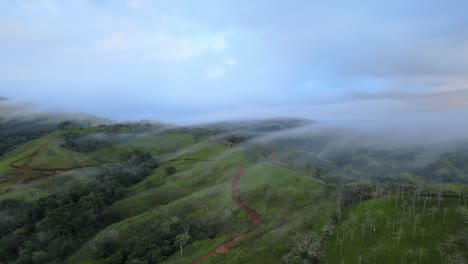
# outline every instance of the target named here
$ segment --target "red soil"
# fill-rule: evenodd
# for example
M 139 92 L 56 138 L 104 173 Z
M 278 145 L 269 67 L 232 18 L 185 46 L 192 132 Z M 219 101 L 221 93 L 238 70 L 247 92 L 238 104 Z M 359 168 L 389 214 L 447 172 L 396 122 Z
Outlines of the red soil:
M 259 214 L 254 210 L 246 205 L 243 200 L 238 197 L 238 185 L 240 181 L 242 175 L 244 175 L 244 167 L 240 164 L 236 175 L 233 179 L 231 183 L 231 196 L 234 202 L 244 211 L 248 214 L 250 221 L 252 226 L 246 231 L 225 242 L 211 250 L 210 251 L 193 262 L 191 264 L 198 264 L 202 262 L 215 254 L 225 254 L 230 250 L 234 248 L 234 243 L 235 243 L 243 239 L 248 235 L 258 229 L 258 227 L 264 223 Z

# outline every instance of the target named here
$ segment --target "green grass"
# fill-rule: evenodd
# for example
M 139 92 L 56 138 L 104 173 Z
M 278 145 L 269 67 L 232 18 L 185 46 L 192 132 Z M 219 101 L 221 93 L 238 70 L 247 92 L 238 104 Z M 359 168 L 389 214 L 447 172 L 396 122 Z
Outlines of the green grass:
M 326 263 L 373 263 L 375 258 L 376 263 L 440 263 L 440 255 L 436 249 L 437 242 L 442 242 L 450 235 L 457 235 L 467 227 L 458 210 L 464 204 L 459 204 L 458 199 L 450 198 L 444 199 L 439 206 L 436 198 L 421 197 L 418 204 L 417 197 L 413 208 L 413 196 L 409 197 L 404 196 L 403 199 L 394 197 L 373 199 L 351 207 L 344 214 L 343 221 L 339 223 L 334 235 L 329 241 L 325 256 Z M 437 209 L 433 219 L 432 208 Z M 398 235 L 401 229 L 400 243 L 398 241 Z M 426 205 L 424 210 L 424 199 L 426 199 Z M 424 253 L 420 257 L 420 249 Z
M 188 134 L 175 133 L 173 134 L 165 134 L 161 135 L 157 134 L 146 134 L 138 135 L 130 141 L 128 144 L 135 148 L 139 148 L 146 151 L 150 151 L 154 154 L 161 154 L 173 152 L 186 148 L 194 144 L 194 139 L 192 135 Z
M 59 145 L 63 143 L 62 140 L 57 139 L 57 140 L 50 141 L 48 145 L 30 162 L 24 163 L 35 168 L 43 169 L 60 168 L 68 168 L 82 166 L 96 165 L 98 163 L 92 159 L 87 155 L 83 153 L 73 152 L 75 151 L 67 150 Z
M 225 255 L 216 255 L 206 261 L 206 263 L 241 263 L 248 259 L 252 263 L 263 263 L 267 260 L 271 263 L 278 263 L 289 248 L 289 238 L 297 232 L 318 228 L 330 217 L 332 206 L 323 202 L 329 192 L 328 188 L 297 172 L 264 164 L 255 165 L 239 153 L 218 145 L 204 142 L 180 152 L 176 159 L 206 159 L 215 161 L 198 161 L 178 160 L 166 162 L 141 182 L 132 187 L 133 195 L 115 203 L 108 209 L 118 215 L 121 221 L 104 229 L 86 244 L 69 259 L 67 263 L 86 263 L 94 258 L 90 251 L 95 240 L 107 232 L 119 232 L 123 244 L 127 238 L 142 232 L 153 223 L 176 217 L 185 223 L 220 223 L 220 229 L 214 238 L 196 241 L 185 248 L 183 256 L 175 252 L 166 263 L 190 263 L 223 242 L 249 229 L 251 224 L 247 215 L 231 199 L 231 180 L 236 175 L 238 165 L 242 164 L 246 167 L 245 174 L 241 179 L 239 192 L 242 199 L 262 216 L 266 223 L 255 232 L 235 245 L 236 249 Z M 167 175 L 165 169 L 169 166 L 175 166 L 176 174 Z
M 49 168 L 70 167 L 122 160 L 134 150 L 150 151 L 161 162 L 161 166 L 154 170 L 152 174 L 130 188 L 130 193 L 127 197 L 112 204 L 108 209 L 110 213 L 117 216 L 118 222 L 105 228 L 88 241 L 67 260 L 68 263 L 106 263 L 106 260 L 97 260 L 93 252 L 93 245 L 99 237 L 109 232 L 118 232 L 122 245 L 131 238 L 143 234 L 148 227 L 155 223 L 167 221 L 175 217 L 184 223 L 218 223 L 217 232 L 214 238 L 196 241 L 185 248 L 183 256 L 175 252 L 166 262 L 171 263 L 190 263 L 223 242 L 249 229 L 251 225 L 247 214 L 231 200 L 231 180 L 236 175 L 239 164 L 245 167 L 245 173 L 242 177 L 239 186 L 239 194 L 246 204 L 260 214 L 265 222 L 259 229 L 235 245 L 235 249 L 224 255 L 216 255 L 208 259 L 205 263 L 280 263 L 282 257 L 289 251 L 291 237 L 298 233 L 318 230 L 327 222 L 334 211 L 335 203 L 330 197 L 332 187 L 325 185 L 303 172 L 265 163 L 251 161 L 238 151 L 206 141 L 196 143 L 191 134 L 142 134 L 133 136 L 127 141 L 106 146 L 87 154 L 75 152 L 61 147 L 62 140 L 58 138 L 63 131 L 28 143 L 9 153 L 0 160 L 0 171 L 8 173 L 21 173 L 22 177 L 19 182 L 41 176 L 40 173 L 23 171 L 17 172 L 9 167 L 10 163 L 28 155 L 46 143 L 47 147 L 31 161 L 25 160 L 23 164 L 38 168 Z M 0 199 L 12 198 L 30 201 L 49 195 L 72 183 L 86 182 L 86 177 L 93 174 L 94 169 L 90 168 L 55 177 L 48 177 L 32 184 L 26 188 L 2 195 Z M 9 187 L 17 179 L 4 177 L 4 181 L 0 183 L 0 191 Z M 348 209 L 355 210 L 355 215 L 363 215 L 362 211 L 369 202 L 365 202 L 361 207 Z M 357 235 L 354 244 L 362 248 L 366 247 L 367 240 L 358 242 Z M 169 166 L 176 167 L 176 173 L 168 175 L 166 170 Z M 332 247 L 328 247 L 327 254 L 336 255 Z M 351 259 L 357 257 L 350 253 L 342 252 Z M 336 242 L 334 237 L 329 245 Z M 402 245 L 407 242 L 402 238 Z

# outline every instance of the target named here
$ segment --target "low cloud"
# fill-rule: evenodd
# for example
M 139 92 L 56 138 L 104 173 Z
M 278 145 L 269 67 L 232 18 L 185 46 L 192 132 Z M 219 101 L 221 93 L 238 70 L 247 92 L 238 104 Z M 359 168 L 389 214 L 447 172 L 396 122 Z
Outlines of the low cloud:
M 341 97 L 345 101 L 349 100 L 352 101 L 382 101 L 386 100 L 402 102 L 407 104 L 408 108 L 417 111 L 454 111 L 468 108 L 468 85 L 466 89 L 445 90 L 443 89 L 432 89 L 419 91 L 397 90 L 390 90 L 378 92 L 351 92 Z

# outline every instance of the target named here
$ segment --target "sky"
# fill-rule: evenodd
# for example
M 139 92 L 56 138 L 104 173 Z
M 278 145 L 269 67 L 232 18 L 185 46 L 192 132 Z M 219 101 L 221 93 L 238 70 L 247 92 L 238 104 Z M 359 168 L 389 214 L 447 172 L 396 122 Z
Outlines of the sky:
M 134 120 L 145 119 L 182 124 L 225 120 L 282 117 L 300 117 L 316 120 L 352 123 L 360 121 L 381 122 L 400 120 L 429 123 L 449 121 L 448 125 L 458 124 L 468 113 L 468 1 L 415 1 L 411 0 L 373 1 L 249 0 L 186 0 L 0 0 L 0 96 L 56 110 L 87 113 L 117 120 Z

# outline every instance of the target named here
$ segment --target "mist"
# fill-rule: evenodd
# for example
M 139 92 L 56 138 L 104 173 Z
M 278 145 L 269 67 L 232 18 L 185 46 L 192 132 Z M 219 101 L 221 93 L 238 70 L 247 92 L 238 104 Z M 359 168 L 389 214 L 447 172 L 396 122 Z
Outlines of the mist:
M 83 113 L 119 121 L 137 121 L 143 119 L 183 125 L 236 120 L 298 117 L 322 122 L 335 121 L 337 126 L 383 130 L 414 131 L 434 130 L 433 137 L 456 138 L 465 132 L 463 115 L 467 113 L 467 36 L 466 3 L 456 1 L 449 4 L 430 1 L 422 5 L 414 2 L 400 1 L 377 5 L 371 1 L 356 3 L 348 1 L 339 4 L 301 1 L 271 3 L 261 0 L 246 4 L 233 1 L 192 3 L 188 1 L 172 2 L 155 2 L 140 0 L 103 1 L 99 2 L 74 0 L 66 1 L 35 1 L 5 2 L 1 4 L 0 35 L 0 94 L 24 102 L 29 102 L 61 112 Z M 458 127 L 444 132 L 431 124 L 452 120 L 439 127 Z M 398 126 L 403 115 L 404 125 Z

